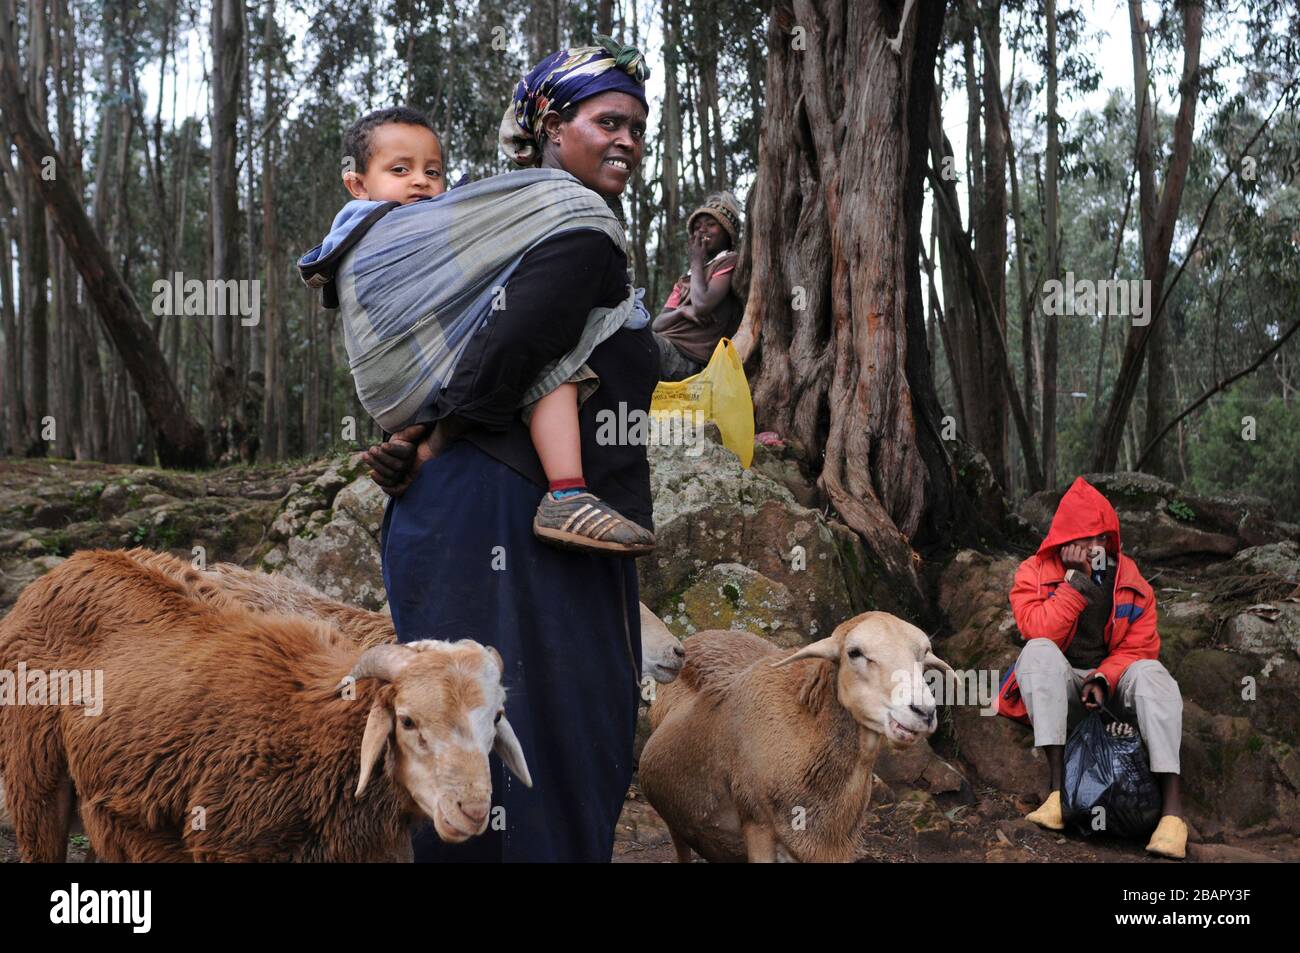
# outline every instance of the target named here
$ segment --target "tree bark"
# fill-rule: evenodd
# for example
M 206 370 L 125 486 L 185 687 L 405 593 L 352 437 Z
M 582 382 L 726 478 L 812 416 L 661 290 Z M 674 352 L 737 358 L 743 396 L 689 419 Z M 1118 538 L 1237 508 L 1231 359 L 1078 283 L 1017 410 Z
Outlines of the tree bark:
M 215 0 L 211 8 L 212 69 L 210 83 L 212 93 L 211 108 L 210 217 L 212 244 L 211 278 L 219 281 L 238 278 L 239 234 L 238 228 L 237 123 L 240 100 L 245 12 L 242 0 Z M 237 373 L 234 361 L 234 339 L 235 317 L 212 314 L 210 321 L 212 344 L 210 375 L 211 400 L 209 421 L 214 458 L 219 459 L 228 451 L 232 428 L 235 421 Z
M 286 394 L 280 366 L 277 338 L 279 334 L 280 304 L 279 240 L 275 210 L 275 155 L 273 147 L 277 137 L 273 127 L 264 134 L 262 144 L 262 243 L 265 260 L 266 293 L 261 315 L 261 330 L 265 334 L 263 360 L 263 380 L 265 391 L 265 412 L 263 416 L 263 449 L 270 459 L 282 459 L 286 449 L 277 443 L 278 419 L 284 411 Z M 269 118 L 275 115 L 275 80 L 272 64 L 272 46 L 275 36 L 275 0 L 270 0 L 266 14 L 263 69 L 264 115 Z
M 1000 0 L 984 3 L 977 14 L 982 22 L 978 29 L 983 34 L 982 98 L 984 125 L 983 174 L 981 188 L 971 194 L 976 255 L 991 296 L 999 329 L 1006 335 L 1006 265 L 1007 231 L 1006 143 L 997 57 L 1000 50 Z M 1001 486 L 1008 486 L 1007 434 L 1007 398 L 998 361 L 997 342 L 991 334 L 980 337 L 979 363 L 982 397 L 978 407 L 982 418 L 980 449 L 984 454 Z
M 42 438 L 42 420 L 53 411 L 49 398 L 49 309 L 46 288 L 49 277 L 49 259 L 45 215 L 39 188 L 32 178 L 24 177 L 18 182 L 23 206 L 20 280 L 27 328 L 23 353 L 23 374 L 25 414 L 29 429 L 25 437 L 25 455 L 30 456 L 45 456 L 49 447 Z M 29 0 L 25 88 L 30 106 L 42 129 L 46 128 L 46 32 L 43 0 Z M 17 46 L 15 42 L 5 47 L 14 52 L 12 59 L 17 83 Z M 33 174 L 38 177 L 44 167 Z
M 14 298 L 13 265 L 11 257 L 12 228 L 10 211 L 12 199 L 5 184 L 4 175 L 0 173 L 0 328 L 3 332 L 5 345 L 2 364 L 3 378 L 0 382 L 0 400 L 4 401 L 5 449 L 7 454 L 17 454 L 25 449 L 25 426 L 21 387 L 21 353 Z
M 657 284 L 663 288 L 670 288 L 676 278 L 681 221 L 682 133 L 680 96 L 677 81 L 678 55 L 678 40 L 673 0 L 663 0 L 662 6 L 664 23 L 665 95 L 662 128 L 663 133 L 661 193 L 663 197 L 664 217 L 657 258 L 657 273 L 663 277 Z M 653 303 L 660 307 L 667 296 L 666 291 Z
M 1058 280 L 1060 269 L 1059 189 L 1058 180 L 1060 147 L 1057 120 L 1057 79 L 1056 0 L 1046 0 L 1047 144 L 1045 179 L 1046 269 L 1044 280 Z M 1046 488 L 1055 487 L 1057 472 L 1057 436 L 1056 413 L 1058 385 L 1058 315 L 1045 313 L 1044 312 L 1043 368 L 1041 406 L 1042 462 Z
M 900 55 L 886 45 L 899 28 L 898 11 L 885 2 L 776 2 L 769 25 L 768 93 L 747 254 L 751 278 L 745 322 L 757 416 L 762 429 L 773 429 L 806 448 L 825 447 L 819 483 L 841 516 L 860 535 L 899 585 L 918 593 L 911 542 L 922 545 L 938 537 L 951 520 L 953 474 L 939 435 L 940 414 L 926 344 L 919 269 L 921 204 L 936 51 L 943 19 L 943 0 L 920 0 L 904 31 Z M 804 28 L 807 49 L 791 49 L 794 25 Z

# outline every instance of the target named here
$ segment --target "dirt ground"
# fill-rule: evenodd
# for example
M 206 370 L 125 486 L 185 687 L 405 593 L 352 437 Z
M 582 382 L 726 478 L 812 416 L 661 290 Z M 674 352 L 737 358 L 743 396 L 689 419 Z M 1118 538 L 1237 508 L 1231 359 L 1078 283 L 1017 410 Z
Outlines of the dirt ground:
M 1176 863 L 1146 855 L 1142 845 L 1103 837 L 1085 838 L 1075 834 L 1059 835 L 1044 831 L 1022 818 L 1033 807 L 992 789 L 978 791 L 976 804 L 944 804 L 945 799 L 912 799 L 907 795 L 893 803 L 873 806 L 863 839 L 861 862 L 896 863 L 918 862 L 1095 863 L 1121 862 Z M 618 825 L 613 863 L 672 863 L 676 860 L 666 824 L 644 799 L 635 784 L 629 791 Z M 1191 845 L 1188 861 L 1300 861 L 1300 845 L 1280 838 L 1274 842 L 1253 841 L 1248 848 L 1226 845 Z M 0 863 L 13 863 L 19 860 L 12 835 L 0 830 Z M 83 863 L 87 852 L 84 838 L 73 838 L 70 843 L 68 862 Z
M 1025 863 L 1179 863 L 1145 853 L 1144 845 L 1100 836 L 1085 838 L 1074 833 L 1058 834 L 1042 830 L 1024 818 L 1024 814 L 1038 807 L 992 789 L 978 790 L 976 804 L 961 804 L 954 795 L 951 803 L 906 795 L 893 803 L 873 806 L 863 840 L 859 862 L 900 863 L 912 862 Z M 670 863 L 676 860 L 667 827 L 633 785 L 618 824 L 613 863 Z M 1293 840 L 1279 839 L 1273 842 L 1253 841 L 1249 848 L 1215 844 L 1189 846 L 1189 862 L 1247 861 L 1259 862 L 1300 860 L 1300 849 Z

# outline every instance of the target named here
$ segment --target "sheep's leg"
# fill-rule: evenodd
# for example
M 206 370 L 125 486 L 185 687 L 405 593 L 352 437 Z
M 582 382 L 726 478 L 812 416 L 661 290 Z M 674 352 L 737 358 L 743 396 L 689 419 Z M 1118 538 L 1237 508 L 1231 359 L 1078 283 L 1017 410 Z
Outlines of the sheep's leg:
M 139 824 L 82 801 L 82 818 L 88 837 L 96 849 L 96 859 L 102 862 L 188 862 L 193 859 L 180 838 L 175 832 L 149 830 Z
M 5 776 L 11 782 L 5 792 L 21 859 L 26 862 L 60 863 L 66 861 L 70 812 L 76 808 L 72 784 L 62 759 L 53 752 L 41 752 L 46 758 L 32 760 L 17 770 L 12 763 L 5 767 Z
M 745 822 L 742 826 L 742 833 L 746 847 L 747 861 L 751 863 L 776 863 L 776 843 L 774 835 L 771 829 L 765 825 L 755 822 Z
M 675 850 L 678 863 L 690 863 L 692 859 L 692 854 L 691 849 L 683 839 L 679 837 L 677 833 L 670 829 L 669 833 Z
M 79 799 L 74 788 L 70 806 L 69 819 L 69 832 L 71 836 L 82 835 L 89 841 L 89 836 L 86 831 L 81 816 Z M 95 863 L 97 859 L 93 843 L 88 843 L 84 863 Z

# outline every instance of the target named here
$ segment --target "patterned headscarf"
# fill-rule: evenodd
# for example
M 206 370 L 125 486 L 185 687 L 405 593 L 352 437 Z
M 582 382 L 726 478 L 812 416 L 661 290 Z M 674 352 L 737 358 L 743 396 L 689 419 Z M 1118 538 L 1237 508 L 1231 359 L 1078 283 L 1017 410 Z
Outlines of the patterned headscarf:
M 516 87 L 511 104 L 507 106 L 500 128 L 499 139 L 502 151 L 517 164 L 527 167 L 540 165 L 542 156 L 543 120 L 548 113 L 558 113 L 573 104 L 607 91 L 616 90 L 633 96 L 649 111 L 643 85 L 651 73 L 643 55 L 636 47 L 623 45 L 609 37 L 596 34 L 598 46 L 578 47 L 556 52 L 538 63 Z

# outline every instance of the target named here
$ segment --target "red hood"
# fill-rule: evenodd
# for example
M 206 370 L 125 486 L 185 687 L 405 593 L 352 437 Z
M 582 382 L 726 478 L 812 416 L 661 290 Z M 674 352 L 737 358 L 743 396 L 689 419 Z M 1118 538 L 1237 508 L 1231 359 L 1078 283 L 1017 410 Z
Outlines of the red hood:
M 1078 539 L 1088 538 L 1104 533 L 1111 534 L 1113 542 L 1113 555 L 1118 555 L 1120 543 L 1120 530 L 1118 517 L 1115 510 L 1103 495 L 1082 477 L 1078 477 L 1062 497 L 1047 535 L 1037 551 L 1040 556 L 1049 554 L 1062 545 Z

